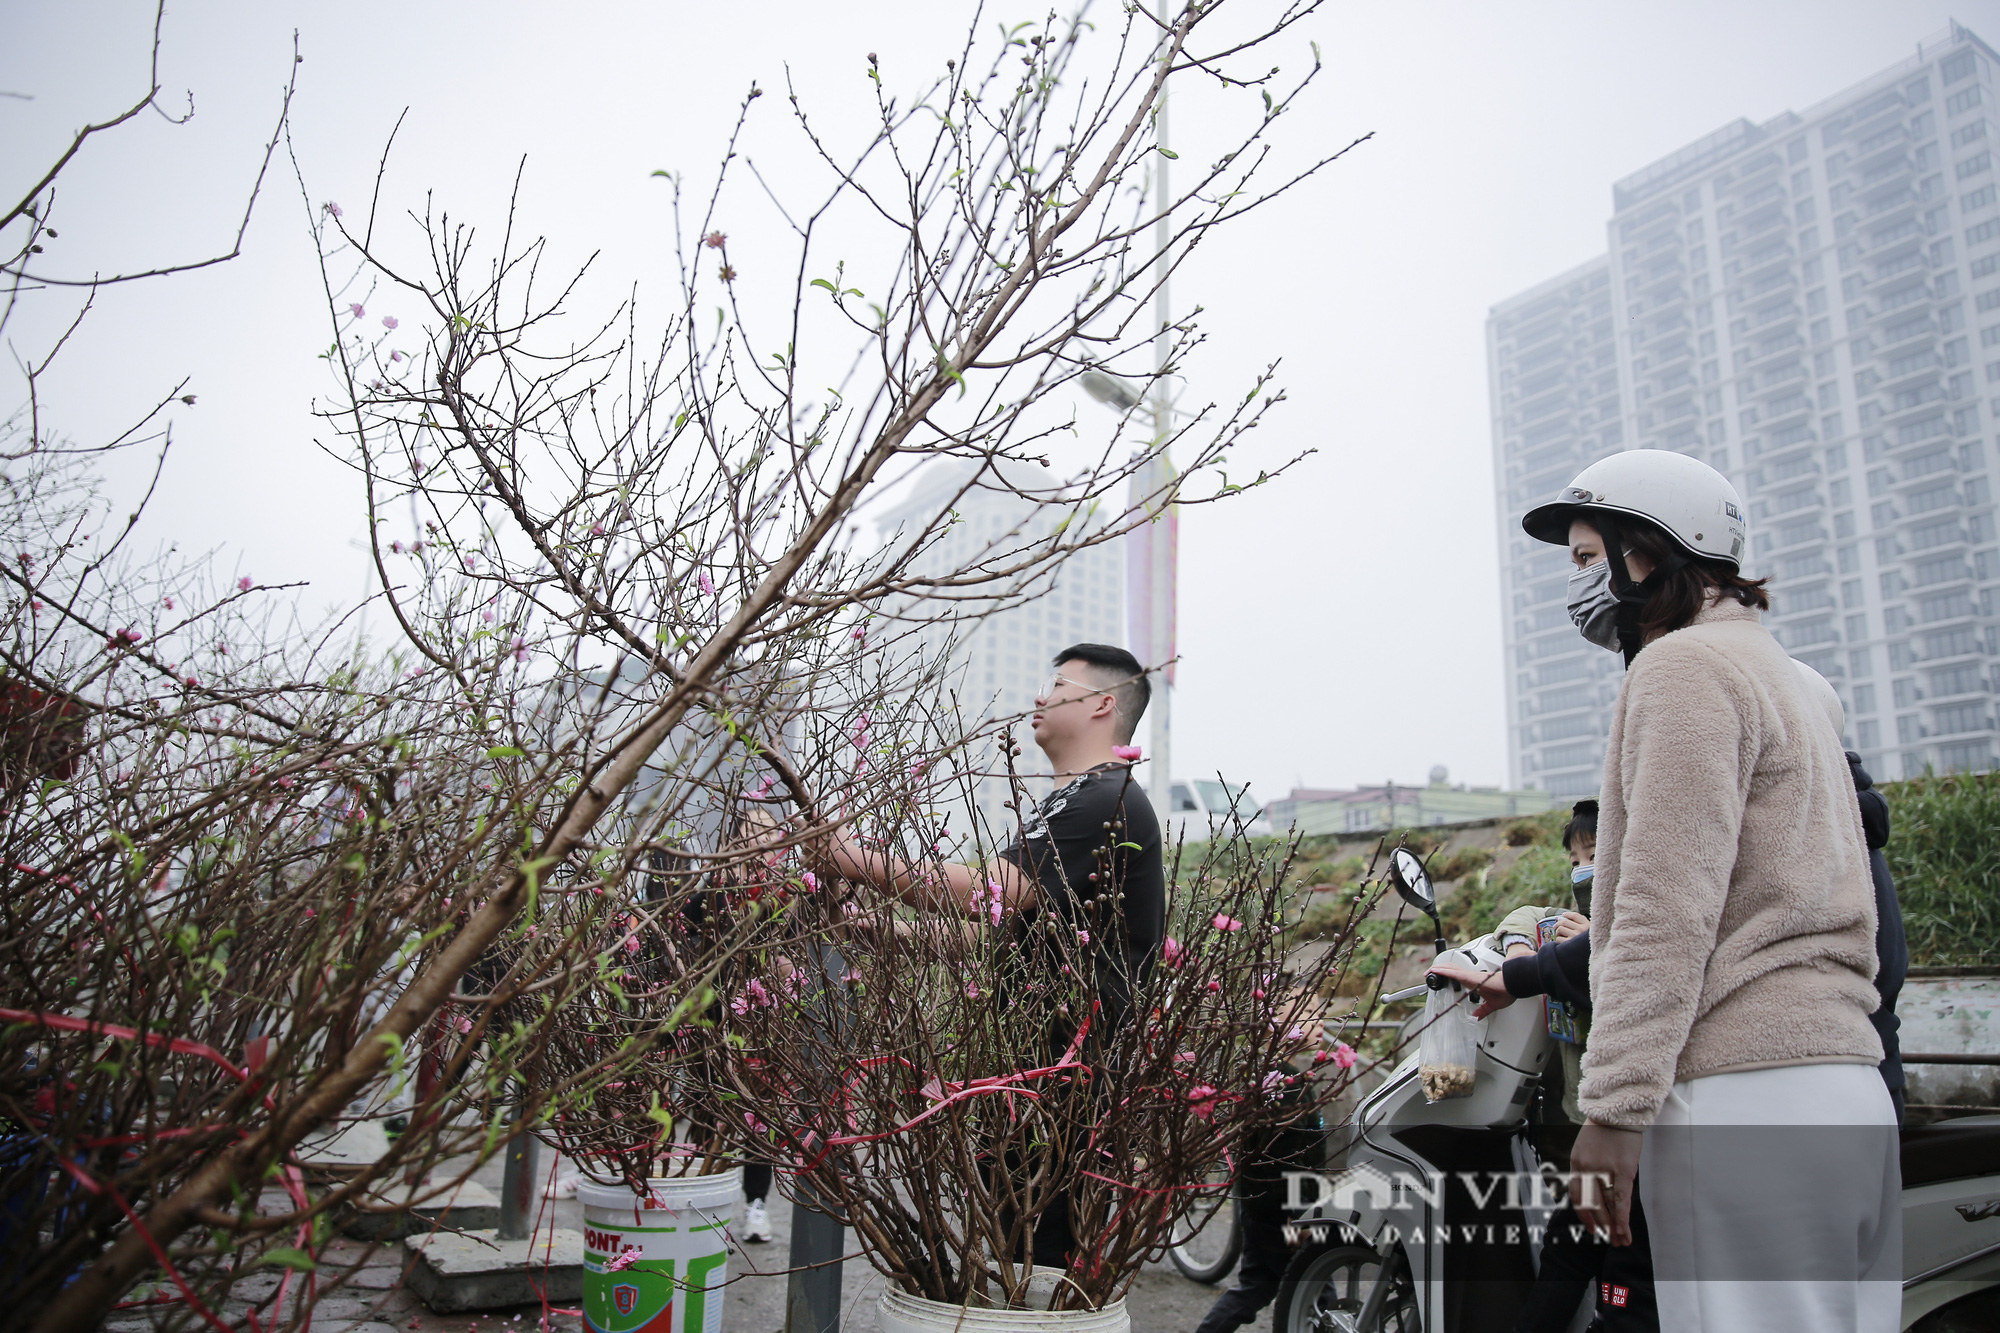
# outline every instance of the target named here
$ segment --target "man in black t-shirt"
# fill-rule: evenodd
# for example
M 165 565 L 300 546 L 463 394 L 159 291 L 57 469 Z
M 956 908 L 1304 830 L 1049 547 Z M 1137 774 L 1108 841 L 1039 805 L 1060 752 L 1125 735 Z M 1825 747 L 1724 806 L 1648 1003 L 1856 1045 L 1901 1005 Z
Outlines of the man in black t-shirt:
M 1053 677 L 1037 699 L 1032 725 L 1036 741 L 1051 762 L 1058 789 L 1023 815 L 1021 836 L 989 866 L 943 865 L 921 877 L 903 860 L 838 837 L 827 850 L 828 867 L 841 877 L 892 893 L 913 905 L 977 915 L 988 907 L 987 879 L 1000 886 L 1004 907 L 1031 928 L 1050 915 L 1090 932 L 1102 1022 L 1108 1031 L 1125 1021 L 1133 987 L 1143 978 L 1164 941 L 1165 893 L 1159 822 L 1143 787 L 1135 780 L 1128 746 L 1151 695 L 1145 670 L 1129 652 L 1109 645 L 1077 644 L 1055 656 Z
M 1087 931 L 1097 1010 L 1086 1049 L 1097 1049 L 1130 1018 L 1131 996 L 1159 954 L 1166 924 L 1161 828 L 1144 788 L 1134 778 L 1129 745 L 1152 692 L 1144 668 L 1128 651 L 1108 645 L 1078 643 L 1055 656 L 1053 677 L 1037 699 L 1031 725 L 1036 741 L 1051 763 L 1058 789 L 1024 813 L 1020 837 L 986 868 L 947 864 L 920 878 L 909 864 L 841 837 L 828 849 L 829 868 L 841 877 L 889 891 L 912 905 L 977 915 L 987 909 L 990 877 L 1023 938 L 1029 968 L 1058 966 L 1043 927 L 1051 916 L 1069 928 Z M 1035 1220 L 1033 1252 L 1036 1265 L 1065 1266 L 1072 1246 L 1067 1204 L 1060 1199 Z M 1022 1051 L 1023 1065 L 1040 1065 L 1059 1051 Z
M 1034 884 L 1037 901 L 1020 915 L 1019 925 L 1029 941 L 1047 939 L 1034 928 L 1051 915 L 1072 929 L 1089 932 L 1098 1013 L 1093 1030 L 1105 1040 L 1128 1019 L 1133 988 L 1144 978 L 1161 946 L 1164 933 L 1164 891 L 1160 827 L 1145 790 L 1135 780 L 1129 763 L 1115 760 L 1077 775 L 1026 813 L 1020 837 L 999 856 Z

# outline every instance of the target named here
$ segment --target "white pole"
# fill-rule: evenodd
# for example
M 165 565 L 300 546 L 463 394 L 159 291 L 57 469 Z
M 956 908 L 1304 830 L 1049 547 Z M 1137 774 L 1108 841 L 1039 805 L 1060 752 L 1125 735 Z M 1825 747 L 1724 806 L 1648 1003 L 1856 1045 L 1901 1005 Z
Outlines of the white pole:
M 1151 567 L 1148 582 L 1152 600 L 1147 665 L 1164 667 L 1156 679 L 1150 714 L 1150 795 L 1164 827 L 1171 811 L 1172 667 L 1167 666 L 1175 652 L 1175 524 L 1170 510 L 1164 509 L 1153 522 L 1148 552 Z M 1170 432 L 1170 402 L 1165 374 L 1170 354 L 1169 329 L 1172 317 L 1169 293 L 1171 235 L 1169 170 L 1170 159 L 1161 154 L 1157 166 L 1156 272 L 1157 294 L 1156 378 L 1153 388 L 1153 418 L 1157 456 L 1147 471 L 1156 488 L 1171 478 L 1171 468 L 1164 446 Z M 1162 149 L 1168 146 L 1167 87 L 1162 85 L 1157 113 L 1157 142 Z

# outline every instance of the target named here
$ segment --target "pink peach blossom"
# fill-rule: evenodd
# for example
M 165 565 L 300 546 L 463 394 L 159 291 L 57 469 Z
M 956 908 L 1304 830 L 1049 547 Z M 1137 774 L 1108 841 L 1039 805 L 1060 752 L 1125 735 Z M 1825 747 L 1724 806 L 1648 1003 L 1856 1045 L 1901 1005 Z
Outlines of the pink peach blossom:
M 381 322 L 384 328 L 392 331 L 398 328 L 399 322 L 394 316 L 383 316 Z
M 1114 757 L 1120 760 L 1137 762 L 1142 758 L 1142 748 L 1137 746 L 1113 746 Z

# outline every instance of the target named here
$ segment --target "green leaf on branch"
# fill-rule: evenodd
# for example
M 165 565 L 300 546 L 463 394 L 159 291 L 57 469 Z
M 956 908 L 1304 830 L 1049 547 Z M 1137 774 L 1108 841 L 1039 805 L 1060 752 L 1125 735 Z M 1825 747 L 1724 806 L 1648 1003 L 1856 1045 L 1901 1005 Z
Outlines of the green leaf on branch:
M 486 757 L 493 758 L 524 757 L 525 751 L 518 747 L 508 746 L 500 746 L 491 748 L 486 751 Z
M 295 1271 L 306 1272 L 316 1271 L 317 1264 L 310 1254 L 301 1249 L 289 1247 L 279 1247 L 267 1251 L 260 1257 L 259 1262 L 284 1267 Z

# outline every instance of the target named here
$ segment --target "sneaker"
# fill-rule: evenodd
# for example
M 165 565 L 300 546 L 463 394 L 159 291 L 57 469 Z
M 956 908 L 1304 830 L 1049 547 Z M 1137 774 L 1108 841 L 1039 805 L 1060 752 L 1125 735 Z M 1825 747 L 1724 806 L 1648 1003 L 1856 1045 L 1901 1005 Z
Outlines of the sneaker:
M 743 1222 L 743 1241 L 753 1243 L 763 1243 L 771 1240 L 772 1235 L 763 1200 L 751 1200 L 745 1210 Z
M 577 1197 L 580 1174 L 576 1172 L 560 1173 L 545 1190 L 544 1197 L 550 1200 L 570 1199 Z

